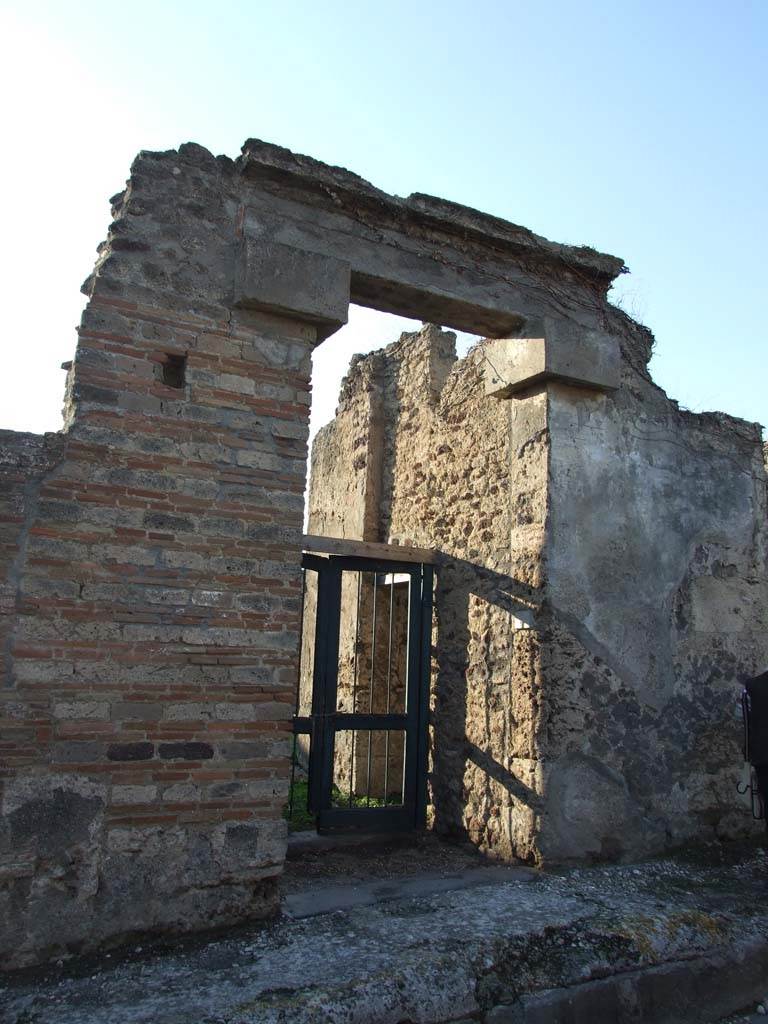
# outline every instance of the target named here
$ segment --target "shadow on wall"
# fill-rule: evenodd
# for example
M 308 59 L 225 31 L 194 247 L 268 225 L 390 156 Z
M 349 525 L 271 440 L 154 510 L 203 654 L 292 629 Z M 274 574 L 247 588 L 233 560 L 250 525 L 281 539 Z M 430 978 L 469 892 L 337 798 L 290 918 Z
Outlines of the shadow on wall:
M 638 858 L 698 838 L 747 837 L 752 826 L 748 805 L 738 798 L 733 784 L 739 779 L 741 722 L 733 720 L 737 667 L 697 657 L 699 684 L 694 694 L 681 687 L 659 711 L 651 707 L 620 662 L 580 624 L 541 598 L 541 593 L 516 579 L 444 554 L 438 555 L 435 598 L 436 642 L 433 648 L 430 787 L 434 830 L 470 842 L 494 856 L 555 863 Z M 542 692 L 541 673 L 549 685 Z M 731 656 L 718 648 L 721 660 Z
M 432 696 L 431 800 L 434 811 L 433 827 L 437 832 L 472 842 L 490 850 L 495 846 L 493 820 L 521 804 L 529 817 L 536 813 L 542 798 L 520 777 L 502 759 L 512 746 L 496 736 L 485 711 L 492 702 L 492 691 L 502 683 L 513 687 L 522 681 L 523 670 L 517 671 L 509 638 L 515 630 L 532 625 L 540 600 L 534 589 L 516 579 L 471 562 L 447 556 L 437 557 L 435 608 L 437 642 L 433 650 Z M 473 627 L 472 601 L 476 598 L 491 606 L 494 613 L 502 613 L 508 623 L 503 651 L 505 663 L 502 680 L 491 655 L 486 652 L 485 663 L 471 660 L 471 651 L 478 651 L 479 634 Z M 503 856 L 531 856 L 528 850 L 515 850 L 508 831 L 499 852 Z M 507 703 L 506 737 L 515 729 L 531 729 L 531 722 L 516 722 Z M 500 801 L 498 791 L 494 794 L 491 780 L 506 790 L 511 799 Z M 473 765 L 481 772 L 482 783 L 468 779 L 468 770 Z

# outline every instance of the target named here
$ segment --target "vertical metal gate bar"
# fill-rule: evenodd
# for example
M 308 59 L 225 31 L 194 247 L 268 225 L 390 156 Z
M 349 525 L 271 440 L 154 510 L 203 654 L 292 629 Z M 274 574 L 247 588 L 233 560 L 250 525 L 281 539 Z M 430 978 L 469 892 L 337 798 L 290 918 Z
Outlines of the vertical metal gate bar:
M 377 617 L 377 599 L 376 572 L 372 572 L 373 588 L 372 627 L 371 662 L 369 700 L 369 714 L 373 713 L 373 698 L 375 674 L 376 635 Z M 366 796 L 366 807 L 370 807 L 371 770 L 372 764 L 372 730 L 368 729 L 367 763 Z
M 322 805 L 323 745 L 322 718 L 324 711 L 324 690 L 325 666 L 327 658 L 328 630 L 324 624 L 328 606 L 328 576 L 323 568 L 318 574 L 316 600 L 315 633 L 315 645 L 313 667 L 313 685 L 312 692 L 310 746 L 311 755 L 308 788 L 310 809 L 318 813 Z
M 408 606 L 407 667 L 407 688 L 406 695 L 407 719 L 403 768 L 403 804 L 411 807 L 415 819 L 416 794 L 418 787 L 417 764 L 419 729 L 421 647 L 420 643 L 421 629 L 421 585 L 422 573 L 419 565 L 409 571 Z
M 395 590 L 394 581 L 394 573 L 390 573 L 390 593 L 388 635 L 387 674 L 386 705 L 386 714 L 390 714 L 391 706 L 391 683 L 392 661 L 393 629 L 394 595 Z M 385 752 L 384 771 L 383 794 L 384 804 L 388 804 L 388 787 L 390 744 L 390 734 L 387 730 L 385 737 Z
M 407 607 L 408 625 L 406 647 L 406 711 L 408 715 L 402 768 L 401 791 L 401 798 L 404 805 L 407 801 L 408 795 L 408 775 L 413 766 L 410 764 L 412 743 L 410 742 L 413 728 L 413 720 L 414 700 L 416 696 L 413 692 L 414 683 L 417 678 L 412 671 L 412 664 L 411 653 L 413 646 L 413 628 L 412 624 L 414 604 L 414 577 L 411 573 L 408 585 L 408 602 Z
M 317 799 L 317 811 L 331 805 L 332 797 L 334 750 L 334 715 L 337 704 L 337 688 L 341 599 L 341 572 L 337 565 L 331 563 L 319 573 L 316 638 L 315 685 L 313 689 L 313 729 L 311 742 L 318 742 L 318 755 L 314 762 L 320 766 L 319 778 L 314 779 L 314 795 Z
M 351 710 L 353 714 L 357 712 L 356 698 L 357 694 L 358 668 L 358 655 L 360 628 L 360 619 L 362 584 L 362 572 L 357 571 L 357 588 L 354 647 L 352 702 Z M 351 809 L 353 803 L 354 783 L 354 761 L 357 730 L 352 730 L 350 749 L 348 805 Z

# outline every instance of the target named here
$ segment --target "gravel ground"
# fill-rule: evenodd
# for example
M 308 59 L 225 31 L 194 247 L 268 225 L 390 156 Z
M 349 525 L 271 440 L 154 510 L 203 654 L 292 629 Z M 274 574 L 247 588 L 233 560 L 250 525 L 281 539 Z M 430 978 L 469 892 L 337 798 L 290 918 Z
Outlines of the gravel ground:
M 552 1006 L 552 1019 L 577 1019 L 606 1024 L 617 1015 L 604 1012 L 607 999 L 647 1010 L 641 1018 L 653 1024 L 653 1008 L 677 1001 L 691 1022 L 706 1020 L 742 1002 L 745 1012 L 723 1019 L 733 1024 L 764 1020 L 765 1015 L 750 1016 L 756 999 L 768 991 L 768 856 L 763 848 L 724 845 L 636 864 L 522 873 L 519 880 L 388 901 L 301 919 L 282 919 L 189 940 L 147 944 L 0 979 L 0 1024 L 242 1024 L 349 1024 L 350 1020 L 394 1024 L 404 1021 L 496 1020 L 513 1005 Z M 413 876 L 415 863 L 447 873 L 479 864 L 463 847 L 417 846 L 384 853 L 382 847 L 361 858 L 361 850 L 309 855 L 295 870 L 303 876 L 314 870 L 315 891 L 339 882 L 345 862 L 358 880 L 390 879 L 404 869 Z M 563 1017 L 564 1001 L 579 1000 L 577 1016 Z

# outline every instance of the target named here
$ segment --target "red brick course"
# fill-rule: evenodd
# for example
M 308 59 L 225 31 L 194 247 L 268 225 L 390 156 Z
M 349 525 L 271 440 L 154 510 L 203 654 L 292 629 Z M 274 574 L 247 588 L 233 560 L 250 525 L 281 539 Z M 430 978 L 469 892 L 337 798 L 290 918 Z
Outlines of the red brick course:
M 2 432 L 0 520 L 0 630 L 4 684 L 0 694 L 0 771 L 6 820 L 14 833 L 0 860 L 0 895 L 10 930 L 3 936 L 13 963 L 27 963 L 68 948 L 91 948 L 107 936 L 133 930 L 196 927 L 270 911 L 275 905 L 271 877 L 280 870 L 286 845 L 282 809 L 286 799 L 300 591 L 299 561 L 306 465 L 312 328 L 270 316 L 181 313 L 139 284 L 139 302 L 114 294 L 113 271 L 130 293 L 133 254 L 119 251 L 97 272 L 69 378 L 65 433 L 40 438 Z M 56 934 L 32 919 L 47 898 L 55 914 L 61 878 L 70 887 L 70 903 Z M 184 388 L 163 385 L 159 372 L 169 353 L 186 357 Z M 143 909 L 125 909 L 123 894 L 145 888 Z M 30 871 L 18 877 L 19 850 L 29 855 Z M 62 839 L 54 852 L 43 836 L 46 827 Z

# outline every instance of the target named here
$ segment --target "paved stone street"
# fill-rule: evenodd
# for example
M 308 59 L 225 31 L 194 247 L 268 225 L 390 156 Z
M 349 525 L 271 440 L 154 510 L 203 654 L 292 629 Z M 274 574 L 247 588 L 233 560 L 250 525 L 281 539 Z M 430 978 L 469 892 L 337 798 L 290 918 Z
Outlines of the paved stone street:
M 763 848 L 725 848 L 712 861 L 706 856 L 540 874 L 523 869 L 471 868 L 417 880 L 396 879 L 385 884 L 360 881 L 332 892 L 330 881 L 323 885 L 324 912 L 163 947 L 142 944 L 101 957 L 5 978 L 0 989 L 1 1024 L 188 1024 L 310 1024 L 436 1022 L 469 1019 L 491 1023 L 549 1024 L 556 1021 L 716 1021 L 743 1008 L 752 1009 L 768 990 L 768 859 Z

